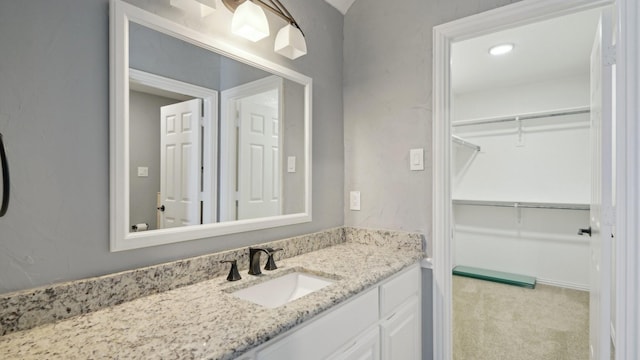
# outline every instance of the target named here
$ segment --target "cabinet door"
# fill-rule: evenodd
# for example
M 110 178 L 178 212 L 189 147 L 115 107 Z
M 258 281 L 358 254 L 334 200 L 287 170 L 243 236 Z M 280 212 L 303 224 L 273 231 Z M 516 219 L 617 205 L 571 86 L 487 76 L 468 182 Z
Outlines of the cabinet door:
M 381 344 L 382 360 L 420 360 L 421 356 L 420 312 L 419 305 L 418 296 L 414 295 L 401 306 L 391 315 L 381 323 Z
M 353 300 L 334 310 L 329 310 L 319 318 L 298 329 L 293 331 L 274 343 L 257 352 L 256 360 L 323 360 L 340 348 L 347 339 L 353 339 L 377 323 L 379 310 L 378 303 L 378 288 L 374 288 Z
M 356 339 L 352 342 L 331 356 L 326 359 L 328 360 L 380 360 L 380 337 L 378 328 L 377 326 Z
M 419 265 L 415 265 L 406 270 L 380 286 L 380 318 L 385 319 L 394 312 L 414 294 L 419 294 L 421 283 L 421 271 Z

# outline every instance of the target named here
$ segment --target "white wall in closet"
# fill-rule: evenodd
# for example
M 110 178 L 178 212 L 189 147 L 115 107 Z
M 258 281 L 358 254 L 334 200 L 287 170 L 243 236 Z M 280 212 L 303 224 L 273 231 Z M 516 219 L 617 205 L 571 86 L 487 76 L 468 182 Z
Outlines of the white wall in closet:
M 481 146 L 480 154 L 467 147 L 454 146 L 453 199 L 580 203 L 589 204 L 590 187 L 589 114 L 579 114 L 521 121 L 521 133 L 516 121 L 492 124 L 454 127 L 454 133 L 467 140 Z M 454 97 L 454 119 L 463 120 L 501 116 L 514 116 L 537 112 L 589 106 L 589 78 L 571 77 L 536 83 L 464 94 Z
M 453 199 L 520 202 L 586 204 L 590 203 L 589 114 L 579 114 L 520 121 L 520 127 L 516 121 L 479 125 L 454 127 L 455 134 L 481 147 L 481 152 L 453 143 Z M 456 205 L 453 210 L 456 227 L 454 264 L 536 276 L 539 282 L 580 289 L 588 289 L 588 239 L 577 235 L 577 229 L 589 225 L 589 212 L 584 210 L 519 209 L 482 206 Z M 500 116 L 516 116 L 535 112 L 587 107 L 589 102 L 589 79 L 583 75 L 454 95 L 454 117 L 457 121 Z

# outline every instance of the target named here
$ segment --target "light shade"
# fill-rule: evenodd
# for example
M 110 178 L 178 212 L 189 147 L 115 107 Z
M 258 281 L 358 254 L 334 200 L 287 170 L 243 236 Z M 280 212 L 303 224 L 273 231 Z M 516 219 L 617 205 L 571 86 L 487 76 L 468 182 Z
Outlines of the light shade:
M 188 13 L 197 13 L 203 18 L 212 14 L 216 9 L 216 4 L 215 0 L 170 0 L 170 5 L 174 7 L 178 8 Z
M 200 16 L 204 18 L 205 17 L 211 15 L 216 9 L 216 1 L 214 0 L 196 0 L 197 3 L 199 3 Z
M 170 5 L 174 7 L 178 8 L 185 11 L 189 9 L 189 5 L 190 6 L 192 1 L 188 0 L 170 0 Z
M 269 25 L 265 14 L 261 7 L 255 4 L 251 0 L 246 0 L 240 5 L 236 9 L 232 19 L 232 33 L 243 37 L 254 42 L 256 42 L 268 36 L 269 36 Z
M 290 24 L 289 24 L 279 30 L 275 40 L 274 51 L 279 54 L 287 57 L 291 59 L 295 59 L 307 53 L 306 41 L 301 31 Z

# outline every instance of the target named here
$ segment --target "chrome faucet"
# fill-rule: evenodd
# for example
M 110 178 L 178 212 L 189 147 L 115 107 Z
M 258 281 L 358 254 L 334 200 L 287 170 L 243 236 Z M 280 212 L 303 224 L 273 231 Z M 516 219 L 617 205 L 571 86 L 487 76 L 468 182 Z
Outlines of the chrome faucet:
M 278 251 L 283 250 L 282 248 L 275 249 L 268 247 L 249 247 L 249 275 L 259 275 L 262 273 L 260 267 L 260 253 L 263 252 L 267 254 L 269 258 L 265 266 L 265 270 L 273 270 L 277 269 L 273 256 L 274 253 Z

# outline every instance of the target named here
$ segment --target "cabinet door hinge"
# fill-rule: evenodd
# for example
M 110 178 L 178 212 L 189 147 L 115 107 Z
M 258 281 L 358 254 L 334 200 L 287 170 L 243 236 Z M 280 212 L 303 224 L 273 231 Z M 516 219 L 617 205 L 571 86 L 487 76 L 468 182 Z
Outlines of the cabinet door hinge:
M 240 115 L 241 117 L 240 105 L 238 104 L 236 104 L 235 115 L 235 120 L 234 118 L 235 125 L 236 127 L 240 127 Z
M 611 206 L 603 206 L 602 209 L 602 213 L 603 223 L 609 225 L 615 225 L 616 221 L 615 207 Z
M 603 61 L 605 66 L 611 66 L 616 64 L 616 47 L 615 45 L 611 45 L 606 48 L 603 55 L 604 56 Z

